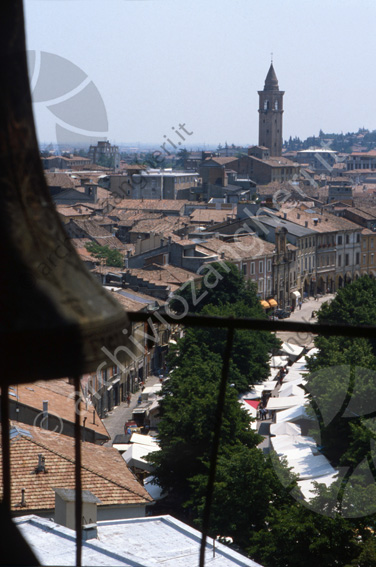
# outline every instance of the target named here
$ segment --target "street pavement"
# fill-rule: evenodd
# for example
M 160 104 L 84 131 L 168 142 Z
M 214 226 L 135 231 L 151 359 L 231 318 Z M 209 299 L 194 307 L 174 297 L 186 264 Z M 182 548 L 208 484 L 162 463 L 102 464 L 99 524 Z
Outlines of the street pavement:
M 334 298 L 334 294 L 325 294 L 316 300 L 312 297 L 307 298 L 302 304 L 301 309 L 298 306 L 286 321 L 298 321 L 302 322 L 313 323 L 317 321 L 316 316 L 312 317 L 312 312 L 318 311 L 322 304 L 327 301 L 330 302 Z M 293 333 L 290 331 L 286 332 L 276 332 L 276 336 L 284 342 L 289 342 L 310 348 L 314 347 L 314 335 L 307 333 Z M 270 425 L 274 420 L 269 418 L 265 420 L 257 420 L 257 432 L 263 437 L 263 441 L 257 446 L 265 453 L 269 453 L 271 445 L 270 444 L 270 433 L 269 431 Z
M 131 399 L 129 408 L 127 402 L 122 402 L 108 413 L 107 417 L 102 420 L 111 438 L 105 445 L 111 446 L 116 435 L 119 434 L 124 434 L 124 426 L 125 422 L 132 419 L 132 414 L 133 410 L 137 405 L 137 401 L 141 391 L 139 391 L 131 395 Z M 312 318 L 312 311 L 317 311 L 325 301 L 332 301 L 334 294 L 327 294 L 317 299 L 309 298 L 302 303 L 301 309 L 297 308 L 290 316 L 287 320 L 307 322 L 315 322 L 317 318 Z M 313 335 L 305 333 L 301 334 L 289 332 L 277 332 L 278 338 L 285 342 L 291 342 L 302 346 L 313 347 Z M 159 376 L 150 376 L 146 379 L 145 386 L 151 386 L 159 382 Z
M 317 317 L 312 317 L 312 312 L 318 311 L 322 304 L 327 301 L 330 301 L 334 298 L 334 294 L 325 294 L 316 300 L 311 296 L 303 302 L 300 310 L 298 306 L 286 321 L 298 321 L 308 323 L 313 323 L 317 321 Z M 312 334 L 304 333 L 293 333 L 290 331 L 286 332 L 277 332 L 277 337 L 281 339 L 283 342 L 287 342 L 291 341 L 292 343 L 311 348 L 313 345 L 314 336 Z
M 104 446 L 111 446 L 116 435 L 120 434 L 124 434 L 124 426 L 125 422 L 131 420 L 133 409 L 137 406 L 137 402 L 142 390 L 139 391 L 131 395 L 131 399 L 129 407 L 127 402 L 121 402 L 119 406 L 115 406 L 102 421 L 107 430 L 107 431 L 111 438 L 111 441 L 106 442 Z M 159 382 L 159 376 L 149 376 L 145 382 L 145 387 L 150 387 Z

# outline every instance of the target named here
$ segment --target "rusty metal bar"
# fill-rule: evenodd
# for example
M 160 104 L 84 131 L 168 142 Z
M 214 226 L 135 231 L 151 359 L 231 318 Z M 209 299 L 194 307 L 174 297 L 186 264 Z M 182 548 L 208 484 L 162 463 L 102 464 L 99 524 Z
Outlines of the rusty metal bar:
M 127 312 L 129 318 L 131 322 L 136 322 L 149 321 L 157 324 L 163 322 L 167 324 L 172 324 L 186 326 L 195 326 L 215 328 L 227 328 L 258 331 L 284 332 L 288 331 L 292 333 L 308 333 L 316 335 L 333 336 L 344 336 L 361 338 L 376 339 L 376 326 L 366 325 L 357 326 L 333 324 L 308 323 L 293 321 L 273 321 L 264 319 L 246 318 L 237 318 L 188 314 L 183 317 L 179 317 L 167 314 L 156 316 L 154 314 L 137 312 Z
M 207 488 L 206 493 L 205 506 L 203 514 L 202 533 L 200 551 L 199 566 L 204 567 L 205 563 L 205 552 L 206 540 L 208 535 L 210 522 L 210 515 L 213 496 L 216 470 L 223 414 L 225 401 L 225 396 L 228 383 L 229 367 L 234 335 L 234 328 L 229 328 L 227 336 L 227 340 L 223 360 L 221 381 L 220 384 L 216 409 L 214 433 Z
M 80 419 L 81 415 L 80 406 L 81 397 L 80 390 L 80 376 L 74 376 L 75 394 L 75 425 L 74 429 L 75 433 L 75 517 L 76 539 L 76 566 L 81 567 L 82 563 L 82 489 L 81 466 L 81 442 Z
M 11 487 L 10 464 L 10 437 L 9 412 L 8 387 L 3 385 L 1 389 L 1 425 L 2 429 L 1 433 L 2 437 L 2 461 L 3 483 L 3 503 L 7 512 L 10 514 L 11 508 Z

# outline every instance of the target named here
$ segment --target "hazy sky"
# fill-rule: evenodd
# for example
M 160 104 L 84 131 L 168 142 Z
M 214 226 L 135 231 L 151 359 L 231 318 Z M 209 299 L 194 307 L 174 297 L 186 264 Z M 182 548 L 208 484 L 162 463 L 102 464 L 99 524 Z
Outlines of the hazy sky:
M 184 143 L 172 129 L 184 124 L 189 135 L 180 130 L 189 144 L 218 143 L 252 144 L 258 142 L 258 90 L 262 90 L 272 51 L 280 89 L 284 91 L 284 140 L 290 136 L 303 138 L 318 133 L 320 128 L 327 132 L 356 131 L 360 126 L 376 130 L 376 74 L 372 63 L 376 45 L 376 0 L 80 0 L 25 0 L 27 49 L 36 52 L 36 61 L 44 62 L 35 68 L 40 75 L 39 102 L 34 104 L 39 141 L 56 141 L 56 123 L 77 134 L 103 133 L 112 142 L 151 142 L 158 146 L 168 139 Z M 40 52 L 52 53 L 69 61 L 61 72 L 58 58 L 38 59 Z M 47 78 L 52 83 L 50 99 L 43 101 Z M 33 75 L 33 86 L 39 78 Z

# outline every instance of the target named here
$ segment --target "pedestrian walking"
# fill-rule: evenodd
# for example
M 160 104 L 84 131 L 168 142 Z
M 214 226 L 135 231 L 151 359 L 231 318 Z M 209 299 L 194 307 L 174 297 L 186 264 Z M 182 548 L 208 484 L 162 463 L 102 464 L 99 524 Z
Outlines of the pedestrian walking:
M 126 399 L 127 400 L 128 408 L 130 405 L 131 397 L 129 392 Z
M 302 301 L 299 301 L 299 308 L 301 311 L 302 305 Z

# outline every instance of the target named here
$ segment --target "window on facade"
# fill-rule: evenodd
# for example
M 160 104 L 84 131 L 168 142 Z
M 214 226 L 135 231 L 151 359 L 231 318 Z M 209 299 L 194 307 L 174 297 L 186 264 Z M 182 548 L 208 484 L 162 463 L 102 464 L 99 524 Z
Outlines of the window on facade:
M 342 245 L 342 235 L 338 235 L 337 239 L 337 243 L 338 245 Z
M 304 262 L 305 266 L 305 270 L 307 270 L 307 257 L 305 257 L 305 264 Z
M 267 262 L 267 271 L 270 272 L 271 272 L 272 267 L 272 263 L 270 259 L 268 259 Z
M 348 266 L 349 264 L 349 254 L 346 254 L 345 257 L 345 265 Z
M 250 271 L 251 275 L 254 275 L 255 273 L 255 262 L 251 262 L 250 267 Z
M 363 243 L 363 249 L 367 248 L 366 247 L 366 241 L 364 238 Z
M 358 233 L 356 237 L 356 242 L 359 243 L 360 241 L 360 234 Z
M 247 264 L 243 264 L 242 269 L 244 275 L 247 275 Z
M 346 244 L 349 244 L 349 236 L 350 235 L 346 234 Z
M 259 261 L 259 273 L 263 273 L 263 261 Z
M 373 265 L 374 261 L 374 255 L 372 252 L 371 257 L 370 263 Z
M 360 254 L 358 251 L 356 254 L 356 264 L 359 264 L 360 262 Z
M 370 246 L 372 249 L 374 245 L 374 241 L 373 237 L 370 241 Z
M 263 292 L 263 281 L 261 278 L 258 282 L 258 290 L 259 292 Z
M 338 266 L 341 266 L 342 264 L 342 256 L 340 255 L 338 255 Z

